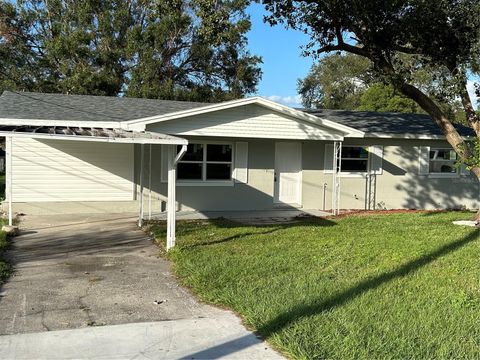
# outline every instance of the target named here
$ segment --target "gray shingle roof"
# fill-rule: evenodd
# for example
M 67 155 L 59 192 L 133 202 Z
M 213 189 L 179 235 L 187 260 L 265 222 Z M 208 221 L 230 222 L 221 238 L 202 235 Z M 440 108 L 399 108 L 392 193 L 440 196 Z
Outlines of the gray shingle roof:
M 89 121 L 99 121 L 110 122 L 131 120 L 181 111 L 209 105 L 208 103 L 115 97 L 53 94 L 5 91 L 0 97 L 0 118 L 22 119 Z M 363 112 L 340 110 L 302 110 L 308 113 L 323 118 L 348 126 L 366 133 L 377 133 L 395 135 L 403 135 L 407 134 L 431 136 L 443 135 L 440 129 L 428 115 L 414 114 Z M 473 130 L 457 124 L 458 131 L 465 136 L 474 136 Z
M 407 134 L 431 136 L 443 135 L 442 131 L 430 116 L 420 114 L 398 113 L 384 113 L 340 110 L 330 110 L 323 109 L 319 110 L 302 110 L 308 113 L 348 126 L 367 133 L 376 133 L 398 135 L 403 135 Z M 474 136 L 473 130 L 469 128 L 459 125 L 455 125 L 460 134 L 464 136 Z
M 165 114 L 207 105 L 206 103 L 162 100 L 97 96 L 75 95 L 53 94 L 5 91 L 0 97 L 0 118 L 25 119 L 54 120 L 95 121 L 124 121 Z

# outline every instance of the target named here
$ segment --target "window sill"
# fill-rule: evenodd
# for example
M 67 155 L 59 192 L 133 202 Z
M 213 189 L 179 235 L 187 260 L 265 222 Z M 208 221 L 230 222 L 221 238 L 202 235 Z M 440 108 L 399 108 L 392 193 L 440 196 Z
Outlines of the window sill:
M 444 173 L 446 174 L 438 173 L 431 173 L 427 175 L 429 176 L 427 177 L 432 178 L 456 178 L 460 177 L 460 174 L 456 173 Z
M 338 175 L 342 178 L 365 178 L 367 177 L 367 173 L 356 173 L 340 172 L 340 175 Z
M 204 186 L 211 187 L 219 187 L 234 186 L 234 181 L 183 181 L 177 180 L 177 186 L 195 187 L 206 187 Z
M 350 172 L 352 173 L 346 172 L 342 172 L 338 175 L 342 178 L 366 178 L 368 174 L 366 172 L 360 173 Z M 324 174 L 332 174 L 333 176 L 333 171 L 324 171 Z M 375 173 L 377 174 L 372 173 L 371 175 L 381 175 L 381 173 Z

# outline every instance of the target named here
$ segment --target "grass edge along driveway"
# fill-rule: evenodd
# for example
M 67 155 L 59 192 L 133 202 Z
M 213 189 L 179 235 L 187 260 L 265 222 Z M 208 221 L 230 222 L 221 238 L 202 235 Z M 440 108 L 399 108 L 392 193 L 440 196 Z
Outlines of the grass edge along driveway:
M 232 309 L 243 317 L 245 324 L 290 358 L 307 359 L 317 358 L 368 359 L 433 358 L 480 358 L 480 230 L 452 225 L 451 221 L 468 218 L 472 214 L 453 212 L 448 213 L 411 213 L 345 217 L 337 220 L 307 219 L 293 225 L 245 226 L 225 220 L 180 222 L 177 231 L 177 247 L 168 255 L 174 264 L 174 270 L 184 284 L 193 290 L 202 300 Z M 163 244 L 165 236 L 165 224 L 158 223 L 151 226 L 151 230 Z
M 7 236 L 5 232 L 4 231 L 0 231 L 0 285 L 5 282 L 8 277 L 10 276 L 11 272 L 12 269 L 10 264 L 5 260 L 3 256 L 9 244 L 9 241 Z M 0 228 L 4 223 L 4 222 L 0 220 Z

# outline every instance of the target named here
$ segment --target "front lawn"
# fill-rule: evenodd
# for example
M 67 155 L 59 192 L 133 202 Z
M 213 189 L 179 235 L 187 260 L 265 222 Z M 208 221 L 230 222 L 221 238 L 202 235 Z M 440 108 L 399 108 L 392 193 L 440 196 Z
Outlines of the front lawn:
M 3 254 L 6 249 L 8 245 L 8 239 L 5 232 L 4 231 L 0 231 L 0 285 L 7 279 L 11 272 L 11 266 L 7 263 L 3 257 Z M 0 227 L 4 224 L 4 220 L 0 219 Z
M 181 280 L 203 300 L 229 308 L 242 315 L 246 325 L 268 340 L 272 345 L 288 356 L 300 359 L 461 359 L 479 359 L 480 353 L 480 230 L 452 225 L 451 220 L 468 219 L 472 214 L 458 213 L 413 213 L 346 217 L 338 220 L 304 220 L 294 225 L 268 226 L 244 226 L 228 221 L 194 221 L 178 223 L 177 246 L 169 255 Z M 163 244 L 165 236 L 165 224 L 154 224 L 151 228 Z

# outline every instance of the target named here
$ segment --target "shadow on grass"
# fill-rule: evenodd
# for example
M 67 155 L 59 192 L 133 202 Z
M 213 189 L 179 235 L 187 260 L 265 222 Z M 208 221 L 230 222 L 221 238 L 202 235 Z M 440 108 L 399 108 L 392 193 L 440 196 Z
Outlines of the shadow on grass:
M 179 244 L 178 246 L 183 249 L 188 249 L 224 243 L 236 240 L 247 236 L 264 235 L 270 234 L 293 227 L 323 226 L 324 227 L 337 225 L 336 222 L 324 218 L 306 217 L 292 223 L 264 224 L 259 225 L 247 224 L 224 218 L 205 220 L 191 220 L 179 221 L 177 233 L 179 237 L 198 231 L 198 227 L 199 223 L 212 225 L 216 228 L 227 229 L 240 229 L 244 228 L 255 229 L 259 231 L 250 231 L 242 232 L 220 239 L 213 239 L 209 241 L 201 241 L 186 245 Z M 152 222 L 147 225 L 152 225 L 156 228 L 154 232 L 156 238 L 166 238 L 166 224 L 156 222 Z
M 183 246 L 182 248 L 186 249 L 218 244 L 224 243 L 236 240 L 244 237 L 256 235 L 262 235 L 271 234 L 281 230 L 285 228 L 282 227 L 277 227 L 279 228 L 274 228 L 269 230 L 256 232 L 250 232 L 242 233 L 230 236 L 222 239 L 210 241 L 201 242 L 189 245 Z
M 353 300 L 364 293 L 377 288 L 386 283 L 395 279 L 404 277 L 431 263 L 439 258 L 459 249 L 464 246 L 472 242 L 480 239 L 480 230 L 475 230 L 465 237 L 445 245 L 430 253 L 409 262 L 403 265 L 397 269 L 380 275 L 371 279 L 366 280 L 359 283 L 353 287 L 342 292 L 335 296 L 323 301 L 309 305 L 303 305 L 281 314 L 258 329 L 258 333 L 262 336 L 266 338 L 280 331 L 291 324 L 303 318 L 316 315 L 333 309 L 343 305 Z

